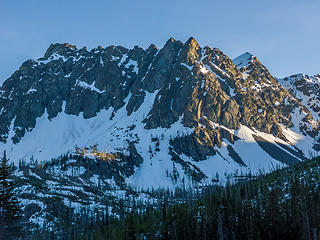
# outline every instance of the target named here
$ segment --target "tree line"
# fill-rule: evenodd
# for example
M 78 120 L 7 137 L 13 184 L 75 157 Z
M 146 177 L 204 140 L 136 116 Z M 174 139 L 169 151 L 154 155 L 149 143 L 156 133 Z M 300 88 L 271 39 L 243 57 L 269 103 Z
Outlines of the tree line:
M 316 240 L 320 238 L 320 158 L 305 162 L 267 174 L 262 173 L 254 177 L 248 175 L 248 180 L 235 183 L 228 182 L 224 187 L 215 185 L 206 187 L 203 195 L 197 199 L 189 199 L 182 203 L 178 202 L 172 205 L 167 204 L 167 199 L 163 199 L 162 206 L 157 208 L 135 209 L 120 218 L 105 223 L 101 223 L 82 236 L 71 235 L 72 239 L 160 239 L 187 240 L 202 239 L 206 240 L 243 239 L 261 240 L 282 239 L 295 239 Z

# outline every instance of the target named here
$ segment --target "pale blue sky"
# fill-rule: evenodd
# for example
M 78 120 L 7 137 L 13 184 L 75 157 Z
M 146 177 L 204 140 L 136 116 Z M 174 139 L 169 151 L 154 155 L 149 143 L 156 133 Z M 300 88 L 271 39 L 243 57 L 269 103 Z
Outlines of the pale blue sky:
M 241 0 L 202 0 L 193 1 L 185 0 L 163 0 L 159 1 L 149 0 L 106 1 L 62 0 L 0 0 L 0 82 L 7 78 L 27 59 L 41 57 L 52 42 L 68 42 L 76 45 L 80 48 L 85 46 L 90 49 L 99 45 L 106 46 L 113 44 L 128 47 L 136 45 L 147 47 L 151 42 L 161 48 L 169 37 L 185 41 L 191 36 L 195 37 L 202 46 L 208 45 L 219 48 L 229 56 L 233 58 L 247 51 L 253 53 L 268 67 L 272 74 L 280 77 L 298 73 L 316 74 L 320 72 L 320 0 L 255 0 L 249 1 Z

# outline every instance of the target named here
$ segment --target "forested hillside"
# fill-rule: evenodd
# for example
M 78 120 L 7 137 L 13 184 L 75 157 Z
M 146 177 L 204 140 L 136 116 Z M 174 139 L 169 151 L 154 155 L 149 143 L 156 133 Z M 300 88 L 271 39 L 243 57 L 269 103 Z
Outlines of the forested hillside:
M 225 187 L 213 185 L 202 188 L 202 194 L 197 199 L 193 198 L 187 199 L 182 203 L 177 202 L 171 206 L 167 204 L 167 199 L 163 199 L 162 205 L 160 209 L 149 208 L 141 209 L 133 207 L 131 213 L 123 216 L 119 219 L 107 218 L 103 224 L 88 227 L 85 232 L 80 233 L 81 229 L 75 227 L 70 239 L 191 239 L 301 239 L 319 239 L 320 223 L 320 192 L 319 188 L 320 176 L 320 157 L 288 168 L 275 171 L 269 174 L 261 174 L 257 176 L 245 176 L 233 183 L 229 182 Z

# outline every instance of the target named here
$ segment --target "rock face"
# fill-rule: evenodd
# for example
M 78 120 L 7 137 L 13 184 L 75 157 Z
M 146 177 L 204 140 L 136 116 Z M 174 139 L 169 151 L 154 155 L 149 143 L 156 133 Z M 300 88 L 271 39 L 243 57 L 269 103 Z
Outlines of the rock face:
M 282 79 L 277 79 L 281 85 L 289 91 L 293 95 L 300 100 L 303 105 L 307 108 L 312 115 L 315 120 L 320 120 L 320 75 L 312 76 L 302 74 L 298 74 Z
M 277 79 L 280 84 L 291 93 L 294 97 L 300 101 L 303 107 L 303 111 L 307 114 L 306 115 L 299 124 L 300 130 L 309 135 L 319 140 L 318 134 L 319 135 L 320 108 L 320 75 L 310 76 L 302 74 L 298 74 L 282 79 Z M 317 143 L 315 143 L 313 148 L 318 151 L 320 150 L 320 145 Z M 313 128 L 310 128 L 305 122 L 311 122 Z
M 56 117 L 59 112 L 63 111 L 67 114 L 78 115 L 82 112 L 84 118 L 92 118 L 102 109 L 107 109 L 112 106 L 116 110 L 122 107 L 124 104 L 123 100 L 128 96 L 129 91 L 141 78 L 154 58 L 155 48 L 151 46 L 147 51 L 137 47 L 131 50 L 120 47 L 111 46 L 104 49 L 100 47 L 93 49 L 89 52 L 84 48 L 77 50 L 76 47 L 68 44 L 55 44 L 50 46 L 43 58 L 36 60 L 30 60 L 26 62 L 5 82 L 1 88 L 1 96 L 0 107 L 2 111 L 0 116 L 1 120 L 1 141 L 6 142 L 9 130 L 9 126 L 13 120 L 15 131 L 13 138 L 15 143 L 19 142 L 26 132 L 34 128 L 36 124 L 36 119 L 44 114 L 46 110 L 49 119 Z M 138 73 L 138 68 L 140 71 L 140 76 Z
M 0 87 L 0 141 L 5 148 L 10 143 L 12 147 L 19 146 L 27 133 L 32 133 L 37 127 L 37 121 L 43 117 L 53 122 L 62 114 L 69 116 L 77 116 L 82 119 L 94 119 L 103 111 L 112 111 L 111 117 L 105 119 L 106 129 L 103 134 L 107 135 L 114 134 L 117 149 L 132 141 L 138 145 L 136 152 L 144 161 L 153 159 L 162 154 L 161 149 L 157 146 L 158 151 L 149 150 L 151 156 L 143 154 L 145 147 L 142 140 L 148 135 L 154 133 L 160 135 L 171 146 L 166 151 L 166 156 L 174 158 L 182 166 L 183 156 L 188 157 L 197 162 L 207 160 L 209 156 L 216 156 L 241 166 L 247 166 L 244 156 L 240 156 L 238 146 L 244 142 L 268 142 L 272 145 L 262 143 L 254 146 L 259 147 L 272 158 L 290 165 L 305 158 L 308 150 L 294 149 L 303 146 L 304 142 L 298 146 L 300 139 L 305 138 L 315 151 L 319 151 L 320 89 L 319 76 L 311 77 L 304 75 L 295 75 L 285 79 L 275 79 L 258 59 L 248 52 L 232 60 L 217 48 L 201 47 L 193 37 L 184 43 L 170 38 L 161 50 L 152 44 L 146 49 L 136 47 L 129 49 L 119 46 L 99 47 L 89 51 L 85 48 L 79 49 L 69 44 L 52 44 L 41 59 L 27 61 Z M 178 124 L 180 129 L 189 129 L 178 134 L 174 127 Z M 135 172 L 132 168 L 126 177 L 133 176 Z M 100 138 L 100 134 L 89 137 L 91 139 Z M 73 135 L 73 145 L 78 144 Z M 274 157 L 277 151 L 282 157 Z M 292 155 L 292 150 L 300 153 Z M 124 126 L 119 123 L 126 120 Z M 32 149 L 26 149 L 29 155 Z M 285 158 L 292 159 L 286 162 Z M 206 175 L 202 173 L 197 177 Z M 282 145 L 276 144 L 280 141 Z

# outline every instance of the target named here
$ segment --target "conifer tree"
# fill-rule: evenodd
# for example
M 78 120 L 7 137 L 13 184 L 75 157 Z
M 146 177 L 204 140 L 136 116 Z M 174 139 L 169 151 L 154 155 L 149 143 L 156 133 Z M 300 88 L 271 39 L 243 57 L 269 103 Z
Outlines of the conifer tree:
M 8 164 L 8 160 L 6 156 L 6 151 L 1 159 L 0 168 L 0 236 L 4 239 L 17 239 L 21 234 L 21 226 L 19 225 L 20 221 L 19 208 L 19 203 L 17 199 L 14 194 L 14 189 L 15 185 L 9 179 L 11 173 L 10 171 L 10 167 Z

